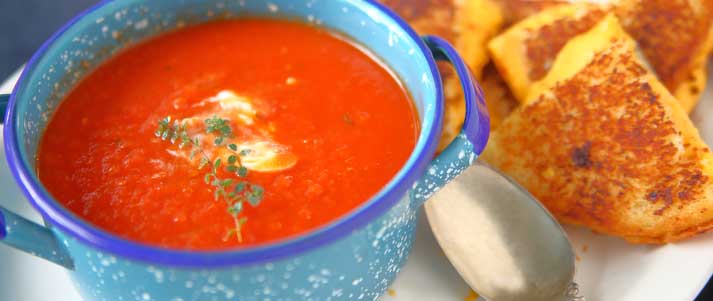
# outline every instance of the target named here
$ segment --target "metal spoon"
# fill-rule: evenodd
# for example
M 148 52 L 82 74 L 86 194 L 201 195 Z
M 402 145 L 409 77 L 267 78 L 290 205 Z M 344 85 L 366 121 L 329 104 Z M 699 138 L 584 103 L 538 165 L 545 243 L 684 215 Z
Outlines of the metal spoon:
M 577 285 L 573 281 L 575 266 L 575 256 L 569 241 L 560 226 L 538 201 L 519 185 L 490 166 L 478 162 L 433 196 L 425 205 L 426 211 L 434 234 L 447 257 L 464 279 L 476 292 L 489 301 L 529 300 L 536 301 L 585 300 L 578 295 Z

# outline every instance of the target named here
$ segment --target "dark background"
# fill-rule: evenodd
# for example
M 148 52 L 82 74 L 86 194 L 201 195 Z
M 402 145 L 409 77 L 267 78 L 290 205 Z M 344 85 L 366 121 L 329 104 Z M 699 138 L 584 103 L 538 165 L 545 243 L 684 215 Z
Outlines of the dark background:
M 7 77 L 29 59 L 34 51 L 56 30 L 72 17 L 96 2 L 95 0 L 0 0 L 0 81 Z M 713 300 L 713 283 L 710 283 L 704 291 L 696 301 Z

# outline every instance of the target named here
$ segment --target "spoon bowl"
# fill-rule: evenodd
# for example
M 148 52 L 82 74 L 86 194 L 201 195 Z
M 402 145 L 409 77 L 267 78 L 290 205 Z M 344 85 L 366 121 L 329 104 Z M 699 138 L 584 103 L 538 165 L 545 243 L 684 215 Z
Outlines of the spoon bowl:
M 484 298 L 491 301 L 528 300 L 534 301 L 576 300 L 576 286 L 572 287 L 575 268 L 575 256 L 569 241 L 562 229 L 548 211 L 523 188 L 512 180 L 484 163 L 477 162 L 433 196 L 425 205 L 426 211 L 434 234 L 447 257 L 468 284 Z

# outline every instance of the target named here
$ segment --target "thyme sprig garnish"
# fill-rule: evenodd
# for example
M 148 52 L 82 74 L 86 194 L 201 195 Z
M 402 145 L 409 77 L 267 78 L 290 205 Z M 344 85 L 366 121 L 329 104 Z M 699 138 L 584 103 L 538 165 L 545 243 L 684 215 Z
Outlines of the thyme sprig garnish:
M 239 150 L 238 145 L 231 143 L 226 145 L 225 141 L 233 137 L 233 132 L 229 120 L 214 116 L 205 120 L 205 132 L 214 136 L 213 144 L 218 147 L 227 147 L 233 154 L 227 157 L 226 162 L 220 157 L 210 158 L 201 145 L 200 136 L 191 137 L 188 133 L 186 124 L 175 120 L 169 116 L 160 120 L 155 135 L 163 141 L 168 141 L 172 144 L 178 144 L 179 148 L 191 147 L 189 159 L 193 160 L 198 154 L 200 158 L 198 169 L 203 171 L 209 164 L 210 166 L 204 176 L 204 182 L 212 186 L 215 201 L 223 199 L 228 206 L 228 213 L 232 216 L 235 228 L 229 230 L 224 239 L 226 240 L 235 233 L 239 242 L 243 242 L 242 227 L 247 221 L 247 217 L 240 217 L 247 203 L 254 207 L 259 205 L 264 195 L 264 187 L 247 181 L 249 171 L 242 163 L 241 158 L 249 154 L 251 150 L 245 149 Z M 233 178 L 223 178 L 218 175 L 222 167 L 228 173 L 237 176 Z

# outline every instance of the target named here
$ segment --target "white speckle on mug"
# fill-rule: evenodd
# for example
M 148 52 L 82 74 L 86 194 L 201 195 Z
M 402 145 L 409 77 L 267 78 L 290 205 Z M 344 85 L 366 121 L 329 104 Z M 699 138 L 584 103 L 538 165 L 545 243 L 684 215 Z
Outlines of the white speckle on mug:
M 422 76 L 422 80 L 421 78 L 422 83 L 426 84 L 430 84 L 430 80 L 428 75 L 427 73 L 423 73 Z
M 398 41 L 398 38 L 395 32 L 390 30 L 388 36 L 388 43 L 389 47 L 393 47 Z
M 218 291 L 214 288 L 206 285 L 202 287 L 201 292 L 203 292 L 205 294 L 214 294 Z
M 137 30 L 142 30 L 148 27 L 149 23 L 148 19 L 142 19 L 134 24 L 134 28 Z
M 268 10 L 272 13 L 277 13 L 279 11 L 279 7 L 275 4 L 273 3 L 269 3 L 267 4 Z

